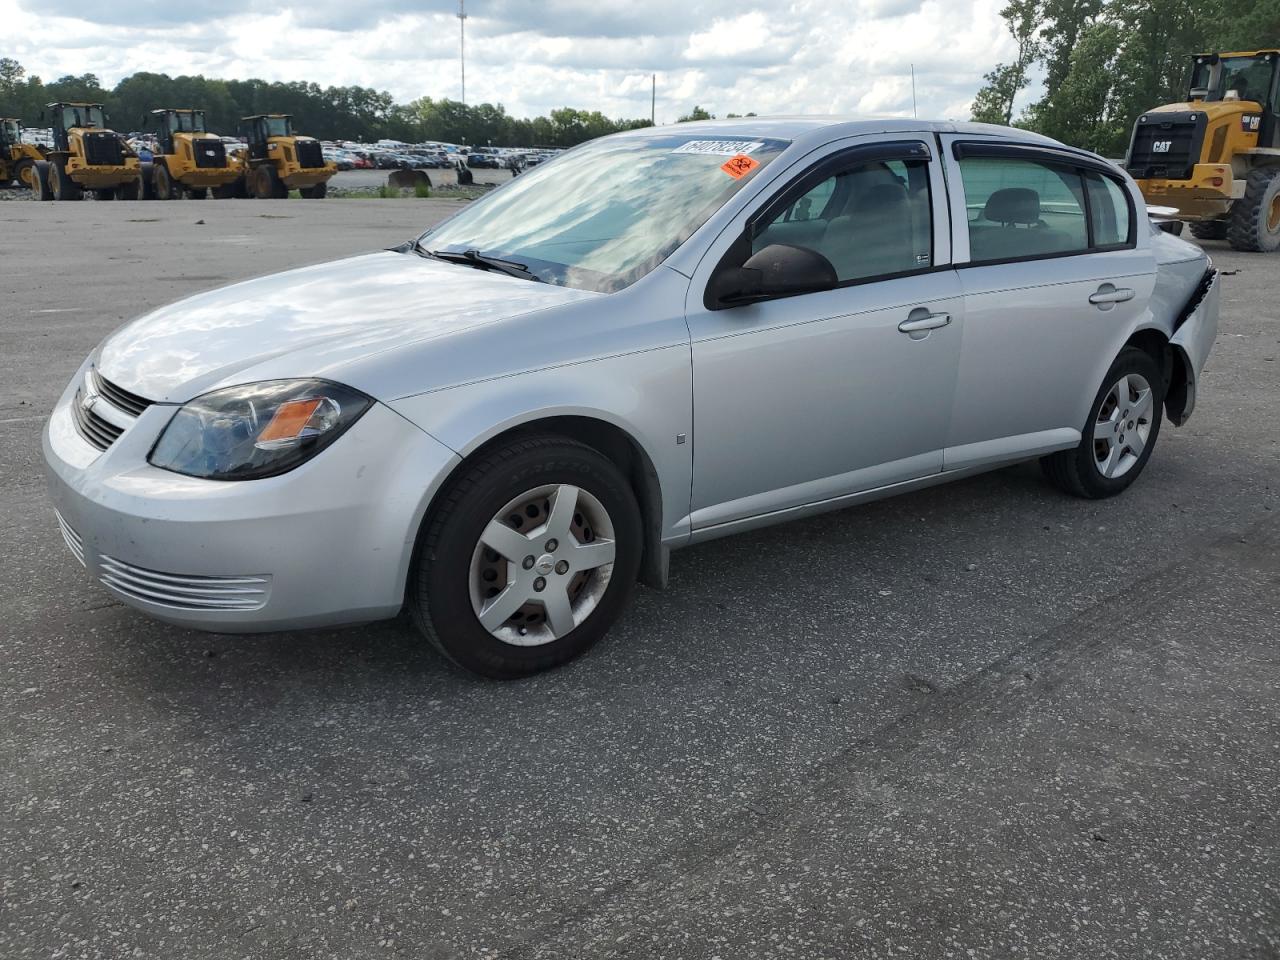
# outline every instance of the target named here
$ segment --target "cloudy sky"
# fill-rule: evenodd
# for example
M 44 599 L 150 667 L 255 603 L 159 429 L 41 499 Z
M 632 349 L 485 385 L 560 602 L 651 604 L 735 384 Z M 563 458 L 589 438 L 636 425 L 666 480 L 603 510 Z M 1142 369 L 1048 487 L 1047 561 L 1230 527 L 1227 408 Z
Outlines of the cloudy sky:
M 986 70 L 1013 51 L 997 12 L 1004 0 L 506 0 L 467 0 L 467 100 L 501 102 L 516 116 L 540 114 L 564 105 L 600 110 L 611 116 L 648 116 L 651 73 L 657 73 L 657 120 L 670 121 L 697 102 L 715 113 L 849 113 L 874 116 L 911 114 L 910 66 L 913 62 L 921 117 L 967 119 L 969 103 Z M 457 0 L 96 0 L 0 0 L 1 55 L 14 57 L 46 81 L 69 73 L 95 72 L 108 86 L 134 71 L 363 85 L 388 90 L 401 102 L 424 96 L 459 98 Z

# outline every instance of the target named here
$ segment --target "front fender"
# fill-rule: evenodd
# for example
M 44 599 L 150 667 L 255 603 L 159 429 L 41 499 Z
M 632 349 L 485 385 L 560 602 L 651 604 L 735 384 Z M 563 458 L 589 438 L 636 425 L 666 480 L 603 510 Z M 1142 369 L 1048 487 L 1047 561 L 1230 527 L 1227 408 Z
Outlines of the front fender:
M 391 401 L 389 406 L 464 458 L 485 444 L 507 432 L 556 417 L 581 417 L 608 423 L 625 433 L 644 453 L 656 472 L 661 494 L 661 541 L 670 544 L 688 538 L 692 473 L 692 375 L 689 345 L 678 345 L 550 368 L 437 390 Z

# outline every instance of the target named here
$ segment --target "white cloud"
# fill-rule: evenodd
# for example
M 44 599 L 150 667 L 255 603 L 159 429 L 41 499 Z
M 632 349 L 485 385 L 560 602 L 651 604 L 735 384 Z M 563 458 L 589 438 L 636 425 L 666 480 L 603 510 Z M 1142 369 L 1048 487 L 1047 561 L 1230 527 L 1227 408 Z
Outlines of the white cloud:
M 648 116 L 651 74 L 657 73 L 658 121 L 670 121 L 696 103 L 715 113 L 858 113 L 868 115 L 909 115 L 912 109 L 911 68 L 914 63 L 920 116 L 963 119 L 984 72 L 1013 52 L 998 12 L 1003 0 L 685 0 L 469 0 L 467 28 L 467 99 L 502 103 L 514 115 L 535 115 L 567 104 L 619 116 Z M 0 17 L 8 34 L 3 52 L 45 79 L 93 71 L 108 85 L 135 71 L 372 86 L 390 91 L 398 100 L 459 96 L 458 23 L 453 0 L 385 0 L 375 5 L 352 0 L 218 0 L 175 4 L 158 0 L 114 0 L 109 5 L 79 0 L 0 0 Z

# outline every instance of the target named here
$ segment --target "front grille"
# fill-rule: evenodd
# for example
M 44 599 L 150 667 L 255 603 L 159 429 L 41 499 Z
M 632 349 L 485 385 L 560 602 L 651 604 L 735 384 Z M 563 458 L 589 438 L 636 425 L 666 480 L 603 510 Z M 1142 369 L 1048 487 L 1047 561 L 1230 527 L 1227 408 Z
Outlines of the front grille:
M 66 521 L 59 511 L 55 510 L 55 515 L 63 538 L 76 560 L 84 567 L 85 563 L 82 538 Z
M 138 417 L 145 409 L 151 405 L 151 401 L 125 390 L 102 377 L 95 368 L 90 367 L 90 383 L 94 391 L 116 407 L 133 417 Z
M 164 573 L 136 566 L 104 554 L 100 556 L 100 581 L 105 585 L 135 600 L 181 610 L 200 611 L 213 610 L 244 611 L 260 609 L 266 604 L 271 580 L 268 576 L 201 576 Z
M 124 161 L 123 145 L 118 135 L 112 132 L 101 131 L 84 133 L 83 138 L 84 149 L 86 162 L 91 165 L 122 165 Z
M 72 414 L 75 425 L 82 437 L 99 450 L 105 451 L 123 433 L 123 429 L 108 421 L 96 413 L 90 406 L 86 406 L 83 392 L 78 389 L 72 404 Z
M 324 162 L 321 144 L 315 140 L 296 140 L 295 144 L 299 166 L 303 168 L 319 168 L 324 166 Z
M 192 148 L 196 167 L 203 169 L 220 169 L 226 167 L 226 158 L 225 145 L 222 141 L 213 139 L 198 139 L 193 141 Z

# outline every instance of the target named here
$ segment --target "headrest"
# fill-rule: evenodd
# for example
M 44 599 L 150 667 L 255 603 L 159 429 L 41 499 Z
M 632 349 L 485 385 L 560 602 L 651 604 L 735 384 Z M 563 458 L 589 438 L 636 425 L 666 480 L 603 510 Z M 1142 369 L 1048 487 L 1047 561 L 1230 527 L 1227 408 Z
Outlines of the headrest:
M 907 203 L 907 190 L 900 184 L 895 182 L 878 184 L 867 188 L 860 194 L 857 206 L 857 212 L 861 213 L 876 212 L 882 212 Z
M 994 223 L 1035 225 L 1040 221 L 1040 198 L 1036 191 L 1026 188 L 1005 188 L 997 191 L 990 195 L 983 212 L 983 219 Z

